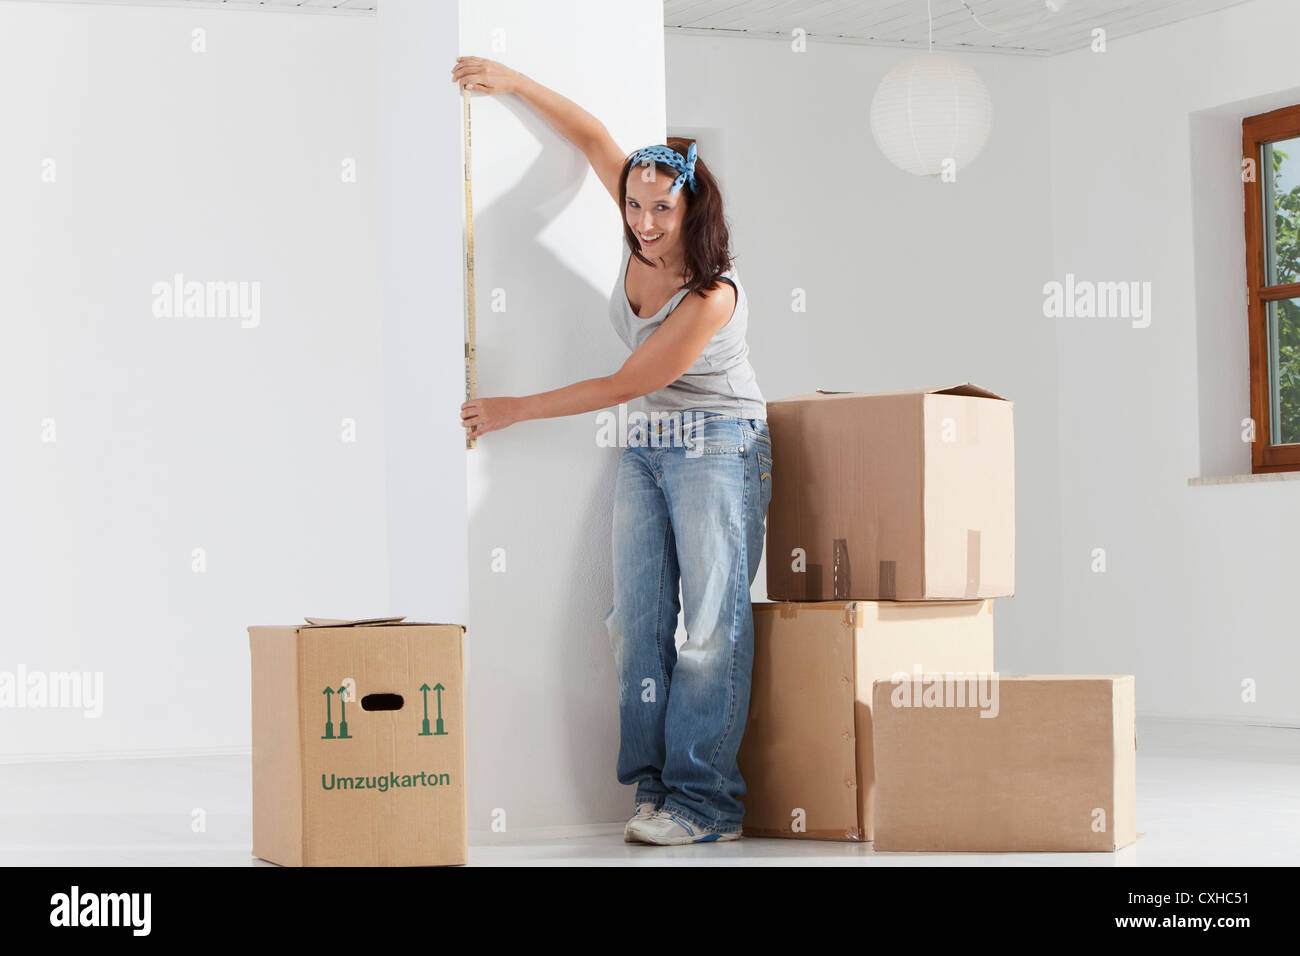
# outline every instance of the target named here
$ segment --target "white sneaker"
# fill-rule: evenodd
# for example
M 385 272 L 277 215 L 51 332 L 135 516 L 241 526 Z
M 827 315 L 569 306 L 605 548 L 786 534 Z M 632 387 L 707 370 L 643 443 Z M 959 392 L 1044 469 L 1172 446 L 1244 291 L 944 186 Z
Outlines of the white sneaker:
M 659 812 L 652 803 L 637 803 L 635 815 L 630 819 L 625 827 L 624 838 L 626 842 L 637 842 L 639 838 L 633 834 L 633 825 L 650 819 Z
M 699 827 L 666 810 L 661 810 L 646 818 L 630 820 L 627 828 L 634 838 L 646 843 L 661 845 L 674 845 L 735 840 L 741 837 L 741 832 L 721 832 Z

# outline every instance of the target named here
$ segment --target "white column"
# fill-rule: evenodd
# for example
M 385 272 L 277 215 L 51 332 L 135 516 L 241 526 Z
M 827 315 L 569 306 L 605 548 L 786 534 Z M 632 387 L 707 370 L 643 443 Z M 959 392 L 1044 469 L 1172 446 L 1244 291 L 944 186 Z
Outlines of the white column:
M 414 619 L 468 624 L 467 519 L 464 434 L 457 423 L 464 389 L 461 103 L 458 89 L 450 80 L 450 68 L 457 54 L 458 6 L 455 0 L 386 0 L 378 5 L 380 178 L 382 182 L 380 220 L 380 280 L 385 386 L 386 482 L 392 611 Z
M 617 686 L 603 617 L 614 594 L 610 570 L 612 499 L 620 449 L 597 444 L 597 415 L 588 414 L 520 423 L 482 437 L 470 455 L 470 633 L 473 667 L 468 695 L 470 830 L 487 830 L 497 808 L 504 810 L 509 834 L 521 827 L 621 821 L 631 812 L 632 792 L 617 783 Z M 526 395 L 613 373 L 629 356 L 606 315 L 621 256 L 622 214 L 581 153 L 520 97 L 477 95 L 472 98 L 479 387 L 482 396 Z M 665 114 L 662 0 L 560 0 L 463 0 L 461 11 L 461 54 L 500 61 L 572 100 L 602 121 L 625 154 L 665 138 Z

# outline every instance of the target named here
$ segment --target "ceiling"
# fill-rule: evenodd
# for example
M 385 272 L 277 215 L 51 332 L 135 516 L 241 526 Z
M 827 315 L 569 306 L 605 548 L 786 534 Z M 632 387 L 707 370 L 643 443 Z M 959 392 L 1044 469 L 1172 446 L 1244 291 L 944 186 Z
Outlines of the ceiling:
M 926 2 L 932 10 L 934 49 L 1025 55 L 1050 55 L 1088 47 L 1094 27 L 1106 29 L 1107 41 L 1253 0 L 1049 0 L 1062 8 L 1057 12 L 1049 11 L 1046 0 L 663 0 L 665 31 L 679 33 L 789 40 L 793 29 L 802 28 L 810 41 L 925 49 L 931 38 Z M 363 16 L 373 16 L 380 0 L 44 0 L 62 2 L 220 8 Z M 552 0 L 558 13 L 564 0 Z
M 47 3 L 79 3 L 97 5 L 145 6 L 248 10 L 267 10 L 293 13 L 374 16 L 378 0 L 40 0 Z
M 1050 11 L 1042 0 L 928 0 L 933 18 L 933 46 L 942 50 L 1031 55 L 1050 55 L 1089 47 L 1094 27 L 1105 28 L 1107 41 L 1216 10 L 1235 6 L 1251 0 L 1058 0 L 1059 12 Z M 665 25 L 668 31 L 734 36 L 781 37 L 788 41 L 793 28 L 803 28 L 811 40 L 924 49 L 928 44 L 927 0 L 664 0 Z

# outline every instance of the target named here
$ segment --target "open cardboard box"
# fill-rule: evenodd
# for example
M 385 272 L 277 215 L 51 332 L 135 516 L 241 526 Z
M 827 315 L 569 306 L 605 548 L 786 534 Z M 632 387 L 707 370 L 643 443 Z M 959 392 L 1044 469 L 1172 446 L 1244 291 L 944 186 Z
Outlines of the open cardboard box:
M 463 625 L 408 622 L 399 617 L 358 620 L 306 619 L 306 625 L 248 627 L 252 668 L 253 853 L 260 858 L 290 866 L 439 865 L 466 863 L 468 838 L 465 775 Z
M 819 391 L 767 403 L 773 454 L 773 490 L 767 517 L 767 592 L 770 600 L 956 600 L 1011 596 L 1014 592 L 1015 517 L 1013 403 L 970 382 L 958 386 L 877 393 Z

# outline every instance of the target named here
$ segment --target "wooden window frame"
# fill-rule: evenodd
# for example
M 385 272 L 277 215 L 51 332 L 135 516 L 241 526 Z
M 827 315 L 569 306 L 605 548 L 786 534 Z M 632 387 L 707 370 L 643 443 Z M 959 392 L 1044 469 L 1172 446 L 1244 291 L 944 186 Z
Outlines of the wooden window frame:
M 1277 286 L 1265 286 L 1265 266 L 1266 256 L 1263 215 L 1263 176 L 1272 174 L 1271 169 L 1263 169 L 1262 146 L 1266 143 L 1300 137 L 1300 106 L 1293 106 L 1242 119 L 1242 160 L 1253 159 L 1257 175 L 1251 177 L 1245 176 L 1245 222 L 1250 372 L 1250 406 L 1255 428 L 1255 440 L 1252 445 L 1252 473 L 1300 471 L 1300 444 L 1271 444 L 1269 362 L 1267 330 L 1267 304 L 1272 301 L 1300 297 L 1300 282 Z

